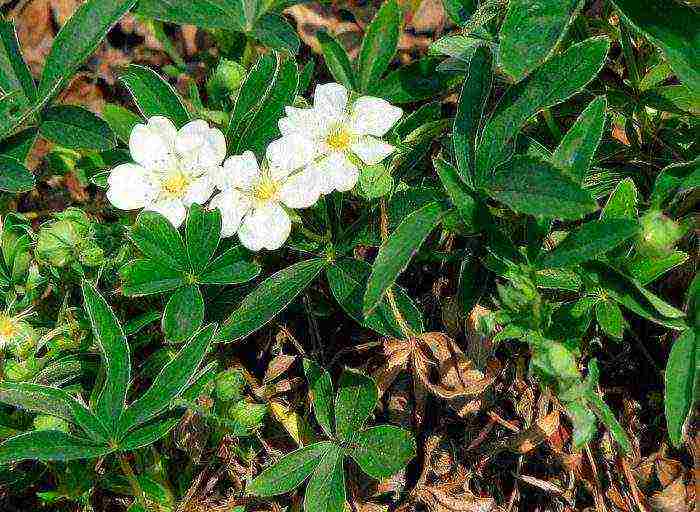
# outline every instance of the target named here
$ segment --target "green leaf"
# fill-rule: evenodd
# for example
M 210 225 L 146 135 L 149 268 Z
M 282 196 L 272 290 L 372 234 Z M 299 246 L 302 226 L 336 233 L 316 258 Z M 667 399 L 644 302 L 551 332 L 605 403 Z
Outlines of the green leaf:
M 131 451 L 151 445 L 168 434 L 180 421 L 181 417 L 177 417 L 157 421 L 134 430 L 125 436 L 119 444 L 119 451 Z
M 525 155 L 518 155 L 506 164 L 497 169 L 495 173 L 488 177 L 485 185 L 491 196 L 507 205 L 517 212 L 533 215 L 570 220 L 578 219 L 596 210 L 597 205 L 589 191 L 585 190 L 556 168 L 543 160 Z
M 499 39 L 500 43 L 499 57 L 504 71 L 514 78 L 516 82 L 521 80 L 542 63 L 551 55 L 563 38 L 569 25 L 583 2 L 579 0 L 548 0 L 537 2 L 533 2 L 529 0 L 513 0 L 509 3 L 505 19 L 501 27 Z
M 500 101 L 494 113 L 486 125 L 476 153 L 476 166 L 480 176 L 485 176 L 488 172 L 507 159 L 515 139 L 521 129 L 528 120 L 540 110 L 561 103 L 583 88 L 597 75 L 604 63 L 609 47 L 609 39 L 597 37 L 589 39 L 571 46 L 564 52 L 549 59 L 528 78 L 510 89 Z
M 265 99 L 269 94 L 277 72 L 278 60 L 274 54 L 265 54 L 260 57 L 249 71 L 239 90 L 225 135 L 229 144 L 229 152 L 235 154 L 241 139 L 251 120 L 260 108 Z
M 180 234 L 166 218 L 158 213 L 150 211 L 143 211 L 139 215 L 130 235 L 132 240 L 143 254 L 157 263 L 172 270 L 186 271 L 190 269 L 190 264 L 188 254 Z
M 30 72 L 21 54 L 14 22 L 10 21 L 0 21 L 0 89 L 6 93 L 17 91 L 21 91 L 19 98 L 19 104 L 26 107 L 36 100 L 37 90 Z
M 208 29 L 218 29 L 240 31 L 245 30 L 245 15 L 243 11 L 243 2 L 235 0 L 140 0 L 137 9 L 139 14 L 159 20 L 182 25 L 189 24 Z
M 267 497 L 286 493 L 298 487 L 312 472 L 320 463 L 325 454 L 336 447 L 334 443 L 326 441 L 317 443 L 301 448 L 286 455 L 270 467 L 257 476 L 246 488 L 246 492 L 254 496 Z
M 202 324 L 204 319 L 204 301 L 201 293 L 199 289 L 196 285 L 188 285 L 175 292 L 170 298 L 164 310 L 162 321 L 162 329 L 167 341 L 177 343 L 187 340 L 191 337 L 198 331 Z
M 368 92 L 377 84 L 393 59 L 396 52 L 401 28 L 402 12 L 396 0 L 386 0 L 382 5 L 367 29 L 364 36 L 357 62 L 357 84 L 360 92 Z
M 301 45 L 300 39 L 296 31 L 284 17 L 278 14 L 271 14 L 265 15 L 258 19 L 250 32 L 251 36 L 259 41 L 267 47 L 276 50 L 285 50 L 294 55 L 298 53 Z
M 694 329 L 688 329 L 682 333 L 674 343 L 670 353 L 665 373 L 665 410 L 669 436 L 674 446 L 680 448 L 683 443 L 683 428 L 689 414 L 697 400 L 697 396 L 694 391 L 700 372 L 700 351 L 697 345 L 698 336 Z
M 167 81 L 152 69 L 142 66 L 132 64 L 128 66 L 119 78 L 131 94 L 137 106 L 144 117 L 149 118 L 153 116 L 163 116 L 169 118 L 178 128 L 183 126 L 190 120 L 190 116 L 177 92 Z
M 335 403 L 335 420 L 336 434 L 341 441 L 353 441 L 363 428 L 370 415 L 375 409 L 378 399 L 378 389 L 376 383 L 369 376 L 346 368 L 340 378 Z
M 20 193 L 29 191 L 33 189 L 35 185 L 34 175 L 19 161 L 11 157 L 0 155 L 0 191 L 14 193 Z
M 315 362 L 305 358 L 303 362 L 304 371 L 309 385 L 309 391 L 314 409 L 315 417 L 327 436 L 331 437 L 333 433 L 332 420 L 333 422 L 333 388 L 330 375 L 327 370 L 321 368 Z
M 606 98 L 602 96 L 592 101 L 582 113 L 557 147 L 550 162 L 561 169 L 577 183 L 582 183 L 587 175 L 602 136 L 605 125 L 607 104 Z
M 595 416 L 585 402 L 585 399 L 566 403 L 566 411 L 570 418 L 574 427 L 573 438 L 574 445 L 577 449 L 581 449 L 592 440 L 596 432 L 597 421 Z
M 443 5 L 447 13 L 454 23 L 460 26 L 462 26 L 467 23 L 474 13 L 477 6 L 477 0 L 443 0 Z
M 372 267 L 364 261 L 351 258 L 341 258 L 327 268 L 326 273 L 331 292 L 346 313 L 366 328 L 372 329 L 382 335 L 401 338 L 405 336 L 397 322 L 385 297 L 375 310 L 369 315 L 364 315 L 362 309 L 362 301 Z M 417 332 L 423 332 L 424 328 L 422 315 L 406 292 L 397 285 L 393 285 L 392 289 L 394 293 L 397 306 L 411 328 Z
M 304 499 L 304 512 L 346 512 L 346 501 L 345 478 L 343 466 L 344 452 L 339 446 L 334 445 L 326 452 L 318 466 L 313 473 L 307 486 Z
M 663 169 L 661 173 L 657 176 L 650 199 L 652 207 L 662 210 L 666 202 L 673 198 L 673 196 L 684 190 L 700 187 L 700 157 L 692 161 L 670 165 Z
M 476 49 L 470 63 L 468 73 L 462 88 L 453 127 L 453 139 L 454 151 L 460 176 L 468 184 L 473 186 L 474 156 L 485 107 L 489 97 L 493 80 L 493 59 L 487 47 L 483 46 Z
M 613 439 L 617 442 L 620 447 L 625 454 L 630 452 L 631 446 L 627 434 L 616 418 L 613 412 L 610 408 L 596 392 L 592 391 L 586 396 L 594 412 L 601 422 L 605 425 L 612 435 Z
M 241 304 L 225 322 L 216 338 L 217 342 L 230 342 L 238 340 L 250 334 L 266 324 L 276 316 L 285 308 L 301 293 L 305 290 L 327 264 L 325 259 L 313 259 L 297 263 L 278 272 L 265 280 L 243 300 Z
M 130 262 L 125 265 L 119 270 L 119 274 L 122 281 L 122 293 L 129 297 L 134 297 L 154 294 L 174 290 L 186 284 L 184 277 L 181 271 L 174 270 L 166 267 L 161 264 L 149 259 L 138 259 Z
M 417 251 L 428 236 L 439 223 L 444 213 L 442 206 L 435 202 L 427 205 L 414 212 L 404 219 L 381 247 L 374 263 L 363 302 L 363 311 L 366 316 L 373 312 L 382 300 L 386 291 L 393 285 L 400 273 L 402 273 L 408 265 L 413 255 Z
M 112 149 L 117 145 L 114 134 L 107 123 L 88 110 L 77 106 L 69 105 L 59 105 L 50 108 L 44 112 L 39 130 L 41 135 L 50 141 L 66 148 L 77 150 L 86 149 L 98 151 L 106 151 Z
M 382 480 L 390 477 L 400 471 L 416 454 L 416 444 L 411 432 L 398 427 L 387 425 L 381 425 L 363 431 L 355 438 L 353 447 L 349 454 L 366 474 L 378 480 Z
M 138 124 L 142 122 L 142 118 L 129 110 L 119 105 L 111 103 L 106 103 L 103 108 L 102 116 L 111 129 L 124 144 L 128 145 L 130 141 L 130 137 L 134 127 Z
M 61 389 L 32 383 L 22 383 L 2 382 L 0 386 L 0 402 L 12 405 L 30 411 L 61 418 L 79 426 L 96 441 L 107 441 L 111 435 L 104 426 L 86 406 Z
M 103 445 L 97 445 L 57 430 L 40 430 L 29 432 L 9 439 L 0 445 L 0 465 L 18 462 L 24 460 L 57 461 L 68 461 L 72 460 L 96 458 L 103 456 L 113 451 L 110 447 Z
M 436 158 L 433 162 L 434 166 L 447 193 L 467 228 L 475 232 L 479 231 L 485 216 L 484 210 L 473 193 L 469 191 L 460 177 L 458 170 L 452 165 L 441 158 Z
M 646 286 L 660 277 L 670 270 L 684 263 L 689 258 L 688 254 L 681 251 L 674 251 L 667 255 L 658 256 L 648 256 L 638 255 L 627 261 L 625 267 L 627 272 L 643 286 Z
M 161 371 L 154 380 L 152 385 L 144 394 L 125 409 L 119 420 L 119 433 L 125 433 L 157 416 L 168 408 L 173 400 L 185 389 L 202 362 L 207 352 L 216 327 L 214 324 L 210 324 L 193 336 Z
M 11 136 L 0 141 L 0 155 L 13 158 L 23 164 L 25 164 L 29 154 L 33 147 L 36 141 L 38 132 L 37 128 L 33 127 L 18 132 Z
M 635 220 L 619 218 L 596 220 L 588 222 L 569 234 L 564 240 L 551 251 L 543 256 L 541 266 L 547 268 L 570 267 L 595 258 L 613 249 L 625 241 L 637 235 L 639 231 L 639 223 Z
M 195 203 L 190 206 L 186 222 L 186 230 L 185 234 L 187 251 L 191 267 L 194 273 L 199 273 L 204 270 L 215 252 L 220 241 L 221 227 L 221 214 L 218 209 L 210 210 L 206 210 L 201 206 Z
M 114 431 L 125 404 L 126 394 L 130 379 L 130 349 L 121 326 L 112 310 L 104 299 L 88 281 L 83 281 L 82 286 L 85 309 L 90 321 L 95 341 L 102 353 L 106 377 L 95 407 L 96 414 L 109 430 Z
M 202 284 L 238 284 L 250 281 L 259 275 L 261 269 L 260 265 L 250 259 L 249 253 L 242 246 L 236 246 L 227 250 L 208 265 L 199 277 L 198 282 Z
M 622 339 L 624 331 L 625 322 L 620 309 L 616 302 L 605 300 L 601 300 L 596 303 L 595 311 L 596 313 L 596 318 L 601 327 L 606 334 L 615 339 Z
M 61 86 L 67 81 L 72 78 L 75 72 L 95 50 L 109 31 L 130 8 L 135 4 L 135 0 L 87 0 L 76 11 L 59 32 L 54 41 L 45 63 L 39 88 L 39 95 L 43 98 L 48 98 L 56 94 Z
M 612 219 L 637 219 L 637 191 L 632 178 L 626 178 L 619 183 L 609 198 L 607 203 L 601 213 L 601 220 Z
M 349 90 L 355 90 L 355 78 L 353 68 L 347 53 L 341 44 L 324 30 L 320 30 L 317 35 L 318 39 L 324 58 L 325 63 L 335 81 L 345 86 Z
M 368 92 L 376 96 L 381 97 L 392 103 L 399 104 L 416 102 L 432 98 L 444 93 L 457 83 L 454 75 L 442 72 L 437 69 L 442 60 L 439 58 L 425 57 L 391 72 L 384 78 L 376 83 Z
M 668 59 L 672 68 L 684 85 L 692 89 L 695 95 L 700 95 L 700 70 L 698 66 L 697 48 L 700 47 L 700 18 L 695 10 L 691 7 L 678 2 L 658 2 L 654 0 L 612 0 L 629 22 L 641 31 L 656 44 L 662 48 Z
M 381 163 L 370 166 L 366 165 L 361 166 L 356 191 L 363 198 L 369 200 L 385 196 L 390 193 L 394 185 L 394 179 L 389 169 L 384 164 Z

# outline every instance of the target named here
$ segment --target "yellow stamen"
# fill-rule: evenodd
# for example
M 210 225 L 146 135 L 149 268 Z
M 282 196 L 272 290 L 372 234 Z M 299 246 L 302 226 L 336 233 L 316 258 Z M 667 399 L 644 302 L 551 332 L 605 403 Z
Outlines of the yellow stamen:
M 273 200 L 276 198 L 279 192 L 279 186 L 277 182 L 273 180 L 269 177 L 263 177 L 255 188 L 253 194 L 256 200 L 260 202 L 265 202 Z
M 17 323 L 14 318 L 3 315 L 0 315 L 0 338 L 7 338 L 5 339 L 14 338 L 18 333 L 18 328 Z
M 162 191 L 165 195 L 176 198 L 184 196 L 191 182 L 190 178 L 185 174 L 181 172 L 176 172 L 166 178 L 161 185 Z
M 343 151 L 348 150 L 352 142 L 352 137 L 348 130 L 343 125 L 338 125 L 331 129 L 326 138 L 326 143 L 331 150 L 336 151 Z

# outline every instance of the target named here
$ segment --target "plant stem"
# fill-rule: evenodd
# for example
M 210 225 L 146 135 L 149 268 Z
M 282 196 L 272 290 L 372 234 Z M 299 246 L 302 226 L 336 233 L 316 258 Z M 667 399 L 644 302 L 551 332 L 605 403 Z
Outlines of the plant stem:
M 118 458 L 123 472 L 129 482 L 135 497 L 144 509 L 144 510 L 148 510 L 145 496 L 136 476 L 125 454 L 120 454 Z

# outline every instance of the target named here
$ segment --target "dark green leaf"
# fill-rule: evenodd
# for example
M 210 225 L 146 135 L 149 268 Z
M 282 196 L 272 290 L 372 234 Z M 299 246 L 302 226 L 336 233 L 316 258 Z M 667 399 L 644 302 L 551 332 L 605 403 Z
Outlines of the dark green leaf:
M 166 305 L 163 315 L 162 322 L 162 329 L 166 339 L 171 342 L 178 343 L 189 339 L 202 325 L 204 318 L 204 301 L 201 293 L 199 289 L 196 285 L 189 285 L 180 289 L 173 294 Z
M 456 82 L 455 76 L 438 70 L 441 59 L 428 57 L 416 61 L 391 72 L 384 78 L 376 83 L 369 91 L 373 95 L 381 97 L 392 103 L 410 103 L 429 99 L 447 92 Z
M 673 344 L 665 372 L 665 409 L 669 436 L 674 446 L 680 448 L 683 442 L 683 429 L 689 414 L 697 400 L 697 396 L 694 394 L 695 384 L 700 374 L 700 351 L 697 345 L 698 337 L 696 332 L 692 329 L 686 329 Z
M 106 151 L 116 147 L 116 142 L 114 134 L 107 123 L 88 110 L 77 106 L 69 105 L 58 105 L 47 110 L 43 113 L 40 129 L 41 135 L 50 141 L 67 148 L 76 150 L 87 149 L 98 151 Z
M 133 241 L 145 256 L 152 259 L 157 263 L 169 269 L 185 271 L 189 270 L 190 266 L 188 254 L 180 234 L 166 218 L 158 213 L 150 211 L 143 211 L 139 216 L 130 234 Z
M 333 37 L 326 32 L 322 30 L 317 35 L 324 58 L 325 63 L 331 74 L 335 80 L 343 85 L 349 90 L 355 90 L 355 80 L 353 68 L 347 53 L 340 43 Z
M 33 174 L 19 161 L 11 157 L 0 155 L 0 191 L 15 193 L 27 192 L 34 188 L 35 182 Z
M 276 14 L 267 14 L 258 19 L 249 34 L 269 48 L 277 50 L 285 50 L 294 54 L 298 54 L 301 42 L 296 31 L 283 16 Z
M 56 461 L 67 461 L 81 459 L 99 458 L 113 451 L 110 447 L 103 445 L 97 445 L 57 430 L 39 430 L 29 432 L 9 439 L 0 445 L 0 465 L 8 464 L 25 460 Z
M 21 54 L 14 22 L 10 21 L 0 21 L 0 89 L 6 93 L 17 91 L 22 91 L 18 96 L 19 100 L 19 105 L 26 107 L 36 100 L 37 90 L 30 72 Z
M 129 110 L 119 105 L 111 103 L 106 103 L 103 108 L 102 116 L 111 129 L 124 144 L 128 145 L 133 128 L 138 124 L 142 122 L 142 118 Z
M 330 374 L 315 363 L 309 359 L 304 359 L 303 364 L 304 370 L 309 386 L 309 391 L 314 409 L 316 419 L 323 429 L 325 433 L 329 437 L 333 435 L 333 388 Z
M 255 64 L 249 71 L 239 90 L 226 132 L 226 137 L 229 142 L 230 153 L 237 154 L 236 149 L 250 121 L 261 107 L 265 99 L 269 95 L 276 76 L 278 61 L 274 54 L 265 54 L 259 58 Z
M 360 92 L 368 92 L 377 84 L 393 59 L 397 48 L 402 18 L 401 9 L 396 0 L 386 0 L 381 7 L 370 24 L 367 28 L 357 62 L 357 84 Z
M 610 196 L 607 203 L 601 213 L 601 219 L 637 219 L 637 190 L 631 178 L 627 178 L 621 181 Z
M 416 444 L 411 432 L 398 427 L 387 425 L 376 426 L 362 432 L 355 438 L 350 455 L 367 475 L 378 480 L 382 480 L 390 477 L 400 471 L 416 454 Z
M 187 250 L 191 267 L 193 272 L 198 273 L 205 269 L 219 244 L 221 229 L 221 214 L 218 209 L 210 210 L 206 210 L 198 204 L 191 204 L 186 221 L 186 230 L 185 234 Z
M 650 201 L 653 207 L 662 210 L 666 202 L 673 198 L 674 195 L 684 190 L 700 187 L 700 157 L 690 162 L 669 165 L 657 176 L 651 196 Z
M 238 284 L 250 281 L 259 275 L 261 269 L 260 265 L 251 260 L 248 252 L 242 246 L 237 246 L 229 249 L 219 256 L 206 267 L 197 281 L 202 284 Z
M 595 312 L 596 310 L 596 318 L 601 327 L 606 334 L 615 339 L 622 339 L 624 331 L 625 322 L 620 309 L 616 302 L 605 300 L 601 300 L 596 303 Z
M 334 445 L 325 453 L 310 479 L 306 489 L 304 501 L 304 512 L 346 512 L 346 501 L 345 478 L 343 465 L 344 453 L 341 447 Z
M 353 441 L 363 428 L 370 415 L 375 409 L 378 398 L 378 391 L 376 383 L 369 377 L 361 373 L 347 369 L 342 374 L 338 384 L 338 390 L 335 402 L 335 422 L 336 434 L 341 441 Z
M 150 259 L 138 259 L 130 262 L 125 265 L 119 270 L 119 274 L 122 281 L 122 293 L 127 296 L 132 297 L 154 294 L 174 290 L 186 284 L 183 273 L 179 271 L 168 268 Z
M 594 391 L 588 394 L 588 400 L 594 412 L 599 419 L 609 430 L 613 438 L 618 444 L 624 453 L 629 453 L 631 449 L 630 443 L 627 434 L 616 418 L 614 414 L 607 404 Z
M 208 29 L 218 29 L 240 31 L 245 30 L 245 16 L 243 10 L 243 2 L 236 0 L 140 0 L 137 11 L 144 16 L 181 25 L 189 24 Z
M 464 182 L 460 179 L 460 175 L 455 167 L 441 158 L 436 158 L 433 162 L 434 166 L 447 193 L 458 212 L 467 229 L 476 232 L 478 231 L 485 217 L 483 208 L 473 193 L 465 186 Z
M 119 451 L 132 451 L 152 444 L 167 435 L 179 422 L 181 418 L 170 418 L 163 420 L 159 420 L 136 429 L 125 436 L 119 444 Z
M 0 155 L 13 158 L 25 165 L 28 156 L 36 141 L 38 132 L 37 128 L 27 128 L 1 141 L 0 142 Z
M 119 77 L 122 82 L 132 95 L 137 106 L 145 118 L 149 118 L 153 116 L 163 116 L 169 118 L 178 128 L 189 122 L 190 116 L 178 94 L 166 80 L 150 68 L 132 64 Z

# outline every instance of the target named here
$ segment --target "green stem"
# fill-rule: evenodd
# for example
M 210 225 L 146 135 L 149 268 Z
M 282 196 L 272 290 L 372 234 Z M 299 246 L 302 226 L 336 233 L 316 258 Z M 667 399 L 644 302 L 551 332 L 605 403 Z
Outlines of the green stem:
M 136 476 L 125 454 L 120 454 L 118 457 L 122 470 L 130 484 L 133 493 L 135 497 L 144 510 L 148 510 L 145 496 Z

